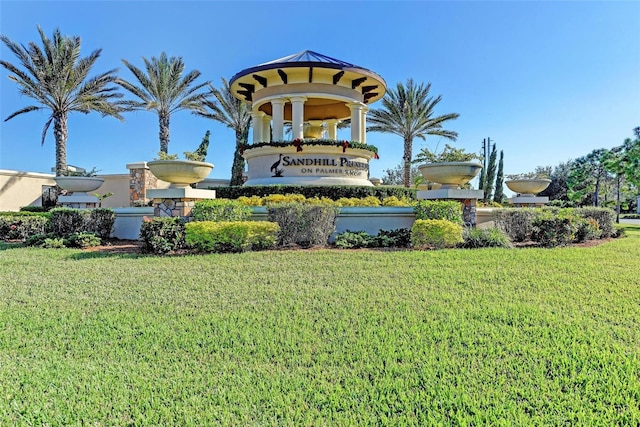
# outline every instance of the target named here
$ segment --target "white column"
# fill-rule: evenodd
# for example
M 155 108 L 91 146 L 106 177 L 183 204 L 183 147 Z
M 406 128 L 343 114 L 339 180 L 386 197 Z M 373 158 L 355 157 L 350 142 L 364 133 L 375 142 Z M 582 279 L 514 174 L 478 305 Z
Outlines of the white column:
M 351 140 L 361 142 L 362 116 L 362 111 L 364 104 L 357 102 L 347 104 L 351 111 Z
M 273 141 L 282 141 L 284 138 L 284 108 L 285 100 L 280 98 L 278 99 L 271 100 L 272 110 L 273 134 Z
M 262 116 L 264 113 L 259 111 L 256 109 L 251 112 L 252 122 L 253 138 L 252 140 L 254 144 L 260 142 L 262 138 Z
M 337 128 L 338 120 L 334 119 L 329 119 L 324 121 L 327 125 L 328 135 L 328 139 L 337 140 Z
M 366 143 L 366 116 L 369 109 L 367 106 L 364 106 L 361 111 L 361 121 L 360 138 L 360 142 L 365 143 Z
M 303 138 L 304 132 L 304 102 L 306 101 L 306 97 L 295 96 L 297 97 L 291 97 L 290 100 L 292 104 L 292 135 L 293 139 L 299 138 Z
M 262 137 L 263 141 L 267 142 L 271 142 L 271 134 L 270 129 L 271 117 L 265 114 L 262 117 Z

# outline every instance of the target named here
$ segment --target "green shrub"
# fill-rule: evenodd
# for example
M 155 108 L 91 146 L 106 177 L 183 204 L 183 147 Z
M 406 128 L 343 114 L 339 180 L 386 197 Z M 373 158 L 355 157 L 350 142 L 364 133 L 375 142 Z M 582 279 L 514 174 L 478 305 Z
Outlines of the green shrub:
M 423 248 L 427 247 L 439 249 L 440 248 L 453 247 L 462 242 L 463 240 L 462 234 L 463 230 L 461 225 L 447 220 L 417 219 L 414 224 L 411 230 L 411 245 L 417 248 Z
M 41 213 L 17 212 L 0 213 L 0 240 L 14 240 L 19 239 L 23 240 L 33 235 L 46 233 L 49 226 L 49 215 Z
M 614 233 L 615 213 L 614 211 L 608 208 L 586 207 L 581 208 L 575 208 L 576 215 L 585 218 L 591 218 L 597 221 L 600 232 L 600 237 L 603 238 L 611 237 Z
M 462 203 L 455 201 L 443 201 L 419 200 L 414 207 L 416 219 L 425 220 L 445 220 L 461 225 L 463 224 Z
M 364 231 L 357 231 L 353 232 L 349 230 L 347 230 L 344 232 L 336 235 L 334 244 L 337 248 L 344 249 L 366 248 L 371 246 L 372 236 Z
M 505 208 L 501 209 L 494 209 L 494 223 L 496 227 L 506 233 L 512 242 L 523 242 L 531 239 L 531 235 L 533 231 L 533 219 L 543 211 L 541 209 L 521 208 Z
M 384 230 L 380 229 L 377 235 L 373 237 L 371 244 L 372 247 L 390 247 L 405 248 L 410 246 L 411 242 L 411 230 L 406 228 L 398 228 L 400 229 L 388 230 Z
M 22 212 L 32 212 L 36 213 L 47 212 L 49 211 L 49 208 L 41 206 L 22 206 L 24 207 L 20 207 L 19 211 Z
M 504 231 L 494 227 L 483 229 L 467 227 L 463 232 L 463 241 L 459 246 L 463 248 L 473 248 L 496 247 L 510 248 L 512 246 L 508 236 Z
M 317 246 L 323 246 L 327 244 L 329 236 L 335 231 L 335 226 L 337 218 L 339 212 L 339 208 L 335 206 L 302 204 L 298 203 L 290 203 L 267 206 L 267 209 L 269 221 L 277 223 L 280 227 L 280 231 L 278 241 L 278 246 L 290 246 L 294 243 L 304 247 Z
M 52 232 L 58 236 L 65 237 L 75 233 L 78 233 L 86 230 L 85 224 L 89 215 L 88 210 L 83 210 L 68 208 L 55 208 L 50 211 L 51 216 L 50 221 Z
M 80 232 L 69 235 L 64 241 L 65 246 L 83 248 L 99 246 L 102 242 L 100 237 L 94 233 L 90 232 Z
M 140 235 L 142 242 L 142 246 L 141 250 L 146 253 L 163 254 L 183 248 L 185 245 L 185 221 L 180 217 L 155 217 L 151 219 L 145 218 L 141 226 Z
M 85 229 L 88 232 L 93 233 L 102 239 L 107 239 L 110 237 L 115 221 L 116 215 L 114 210 L 109 208 L 96 208 L 90 210 Z
M 46 248 L 64 248 L 65 246 L 65 239 L 61 237 L 47 237 L 49 238 L 45 238 L 41 246 L 41 247 Z
M 26 246 L 30 246 L 43 247 L 46 240 L 49 239 L 55 239 L 58 237 L 53 233 L 38 233 L 30 236 L 25 239 L 24 243 Z
M 553 247 L 567 245 L 574 242 L 579 225 L 580 220 L 569 207 L 559 212 L 543 211 L 534 218 L 531 239 L 543 247 Z
M 221 198 L 233 199 L 237 199 L 242 196 L 249 198 L 256 196 L 262 197 L 272 194 L 298 194 L 302 195 L 306 198 L 327 198 L 333 200 L 337 200 L 341 198 L 357 198 L 361 199 L 371 195 L 381 200 L 388 197 L 394 196 L 400 199 L 405 198 L 409 200 L 416 200 L 416 189 L 400 187 L 384 186 L 372 187 L 374 186 L 314 186 L 292 185 L 270 185 L 266 186 L 245 186 L 223 187 L 209 187 L 216 190 L 216 195 Z
M 574 241 L 579 242 L 583 242 L 589 240 L 593 240 L 601 238 L 602 234 L 600 229 L 599 224 L 594 218 L 589 217 L 585 218 L 576 218 L 577 228 L 575 236 Z
M 185 224 L 185 239 L 186 245 L 200 252 L 241 252 L 249 250 L 262 250 L 275 248 L 277 242 L 279 227 L 276 223 L 264 221 L 204 221 L 200 222 L 193 222 Z
M 195 221 L 245 221 L 252 215 L 252 209 L 241 202 L 237 200 L 221 199 L 213 199 L 211 200 L 203 200 L 196 202 L 191 212 L 190 217 Z

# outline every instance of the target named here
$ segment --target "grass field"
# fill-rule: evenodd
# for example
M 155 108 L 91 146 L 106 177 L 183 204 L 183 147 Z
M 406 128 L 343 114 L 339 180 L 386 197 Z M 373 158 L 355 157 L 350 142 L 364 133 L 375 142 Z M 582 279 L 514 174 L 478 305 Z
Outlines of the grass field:
M 640 417 L 640 227 L 629 226 L 626 237 L 588 248 L 411 251 L 350 251 L 330 250 L 288 251 L 172 257 L 116 255 L 67 249 L 34 249 L 0 244 L 0 425 L 180 425 L 604 425 L 639 425 Z

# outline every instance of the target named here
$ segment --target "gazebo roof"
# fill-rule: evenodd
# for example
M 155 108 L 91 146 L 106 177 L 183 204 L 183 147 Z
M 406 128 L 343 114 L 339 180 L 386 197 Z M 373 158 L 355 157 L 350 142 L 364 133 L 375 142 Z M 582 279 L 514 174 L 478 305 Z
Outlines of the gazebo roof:
M 309 66 L 306 64 L 312 64 L 317 67 L 320 64 L 328 68 L 341 68 L 345 67 L 352 68 L 359 68 L 364 69 L 363 67 L 359 67 L 353 64 L 343 61 L 309 50 L 307 50 L 290 55 L 271 61 L 259 65 L 254 68 L 277 64 L 278 67 L 287 66 L 287 64 L 292 64 L 292 66 Z

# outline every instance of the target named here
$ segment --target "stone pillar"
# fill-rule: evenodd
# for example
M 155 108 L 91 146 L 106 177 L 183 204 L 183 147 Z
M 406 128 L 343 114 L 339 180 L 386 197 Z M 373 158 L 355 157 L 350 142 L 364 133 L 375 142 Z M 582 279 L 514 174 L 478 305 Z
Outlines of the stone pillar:
M 325 121 L 327 125 L 328 134 L 328 138 L 333 140 L 337 140 L 337 128 L 338 120 L 334 119 L 330 119 Z
M 347 104 L 351 111 L 351 140 L 361 142 L 361 136 L 362 122 L 361 124 L 362 116 L 362 111 L 364 104 L 357 102 Z
M 140 162 L 125 165 L 130 170 L 129 191 L 130 206 L 147 206 L 150 200 L 147 196 L 147 190 L 157 188 L 158 179 L 151 172 L 145 162 Z
M 271 142 L 271 131 L 270 127 L 271 121 L 271 117 L 263 113 L 262 120 L 262 140 L 265 142 Z
M 299 96 L 291 97 L 292 111 L 292 135 L 293 139 L 302 138 L 304 137 L 304 102 L 306 101 L 306 97 Z
M 284 109 L 285 99 L 275 99 L 271 100 L 272 110 L 273 134 L 273 141 L 282 141 L 284 138 Z
M 252 140 L 254 144 L 262 141 L 262 116 L 265 113 L 255 110 L 253 110 L 251 114 L 252 120 L 253 139 Z
M 366 143 L 366 115 L 369 109 L 368 107 L 364 106 L 363 107 L 361 111 L 361 121 L 360 138 L 360 142 L 365 143 Z

